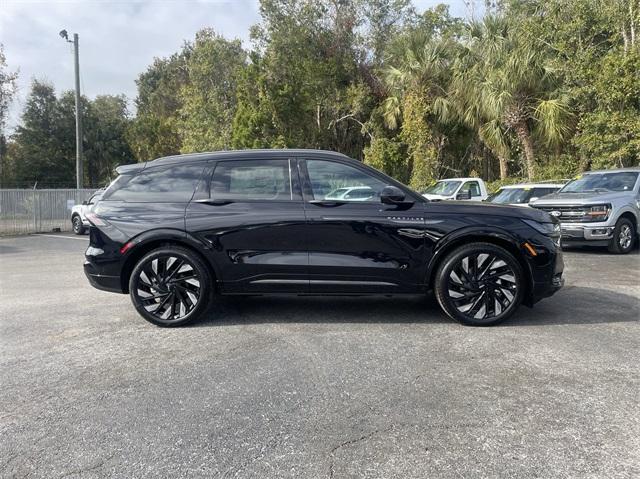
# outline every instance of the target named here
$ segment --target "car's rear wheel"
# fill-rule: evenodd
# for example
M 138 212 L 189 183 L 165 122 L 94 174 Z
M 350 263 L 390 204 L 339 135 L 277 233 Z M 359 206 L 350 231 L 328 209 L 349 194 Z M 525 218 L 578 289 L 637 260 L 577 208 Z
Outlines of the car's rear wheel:
M 456 248 L 441 263 L 435 276 L 435 293 L 440 306 L 450 317 L 464 324 L 478 326 L 487 326 L 496 324 L 510 317 L 518 308 L 524 296 L 525 284 L 521 266 L 511 253 L 501 247 L 488 243 L 474 243 Z
M 633 224 L 628 218 L 622 218 L 618 220 L 614 229 L 613 236 L 609 244 L 608 248 L 610 252 L 618 254 L 627 254 L 633 249 L 636 232 Z
M 83 235 L 85 232 L 85 228 L 83 224 L 82 220 L 79 215 L 74 215 L 72 219 L 72 227 L 74 234 L 79 235 Z
M 130 296 L 135 307 L 139 314 L 148 321 L 154 324 L 167 327 L 183 325 L 199 318 L 208 310 L 211 300 L 213 286 L 210 272 L 201 259 L 194 253 L 187 249 L 179 247 L 164 247 L 152 251 L 146 255 L 137 263 L 132 272 L 129 283 Z

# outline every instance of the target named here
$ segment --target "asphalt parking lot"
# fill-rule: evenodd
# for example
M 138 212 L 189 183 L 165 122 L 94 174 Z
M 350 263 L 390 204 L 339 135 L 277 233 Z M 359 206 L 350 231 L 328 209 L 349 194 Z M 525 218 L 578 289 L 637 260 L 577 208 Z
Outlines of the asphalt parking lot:
M 561 292 L 497 328 L 465 328 L 445 318 L 431 298 L 254 298 L 224 300 L 210 320 L 179 329 L 161 329 L 148 324 L 135 313 L 127 296 L 97 291 L 88 285 L 81 268 L 87 239 L 64 235 L 0 238 L 0 477 L 269 477 L 474 478 L 478 477 L 627 478 L 640 477 L 640 254 L 613 256 L 599 250 L 576 250 L 565 253 L 567 285 Z

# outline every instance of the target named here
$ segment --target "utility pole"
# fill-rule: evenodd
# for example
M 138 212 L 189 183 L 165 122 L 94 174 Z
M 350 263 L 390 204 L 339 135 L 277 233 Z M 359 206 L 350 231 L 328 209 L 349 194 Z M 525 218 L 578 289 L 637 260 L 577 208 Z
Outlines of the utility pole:
M 62 30 L 59 35 L 68 42 L 73 44 L 74 50 L 75 82 L 75 101 L 76 123 L 76 185 L 77 189 L 83 189 L 83 154 L 81 104 L 80 82 L 79 63 L 79 37 L 77 33 L 73 35 L 73 41 L 68 39 L 68 34 L 66 30 Z

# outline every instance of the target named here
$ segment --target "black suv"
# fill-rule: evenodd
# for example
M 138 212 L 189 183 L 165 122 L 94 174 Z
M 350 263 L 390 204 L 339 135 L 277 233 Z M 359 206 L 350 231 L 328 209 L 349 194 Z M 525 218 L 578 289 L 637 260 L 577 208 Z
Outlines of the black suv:
M 93 287 L 130 295 L 136 310 L 147 320 L 160 326 L 177 326 L 203 316 L 218 294 L 233 295 L 280 293 L 324 295 L 415 294 L 433 289 L 441 307 L 450 317 L 469 325 L 493 325 L 512 315 L 522 302 L 529 306 L 563 286 L 559 223 L 546 213 L 534 209 L 465 202 L 431 202 L 386 175 L 341 154 L 314 150 L 248 150 L 174 156 L 118 168 L 119 177 L 111 184 L 94 210 L 87 215 L 90 222 L 90 245 L 86 252 L 85 272 Z

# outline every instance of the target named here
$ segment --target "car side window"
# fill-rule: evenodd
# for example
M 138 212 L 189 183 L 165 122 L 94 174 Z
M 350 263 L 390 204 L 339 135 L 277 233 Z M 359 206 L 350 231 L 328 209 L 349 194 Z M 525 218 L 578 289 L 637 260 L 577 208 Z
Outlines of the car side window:
M 314 200 L 329 200 L 353 202 L 380 202 L 380 194 L 386 184 L 377 178 L 351 166 L 336 162 L 324 160 L 312 160 L 306 160 L 306 166 L 309 179 L 311 192 Z
M 481 196 L 480 189 L 478 182 L 474 181 L 469 181 L 464 184 L 464 185 L 461 190 L 461 191 L 468 190 L 470 191 L 471 197 L 476 197 Z
M 233 200 L 293 201 L 290 159 L 278 160 L 254 160 L 220 161 L 216 164 L 210 186 L 210 195 L 212 199 Z
M 104 195 L 103 200 L 108 200 L 145 203 L 150 202 L 188 202 L 191 198 L 205 166 L 201 163 L 197 164 L 179 165 L 168 167 L 158 167 L 144 170 L 139 174 L 134 176 L 122 175 L 109 191 Z

